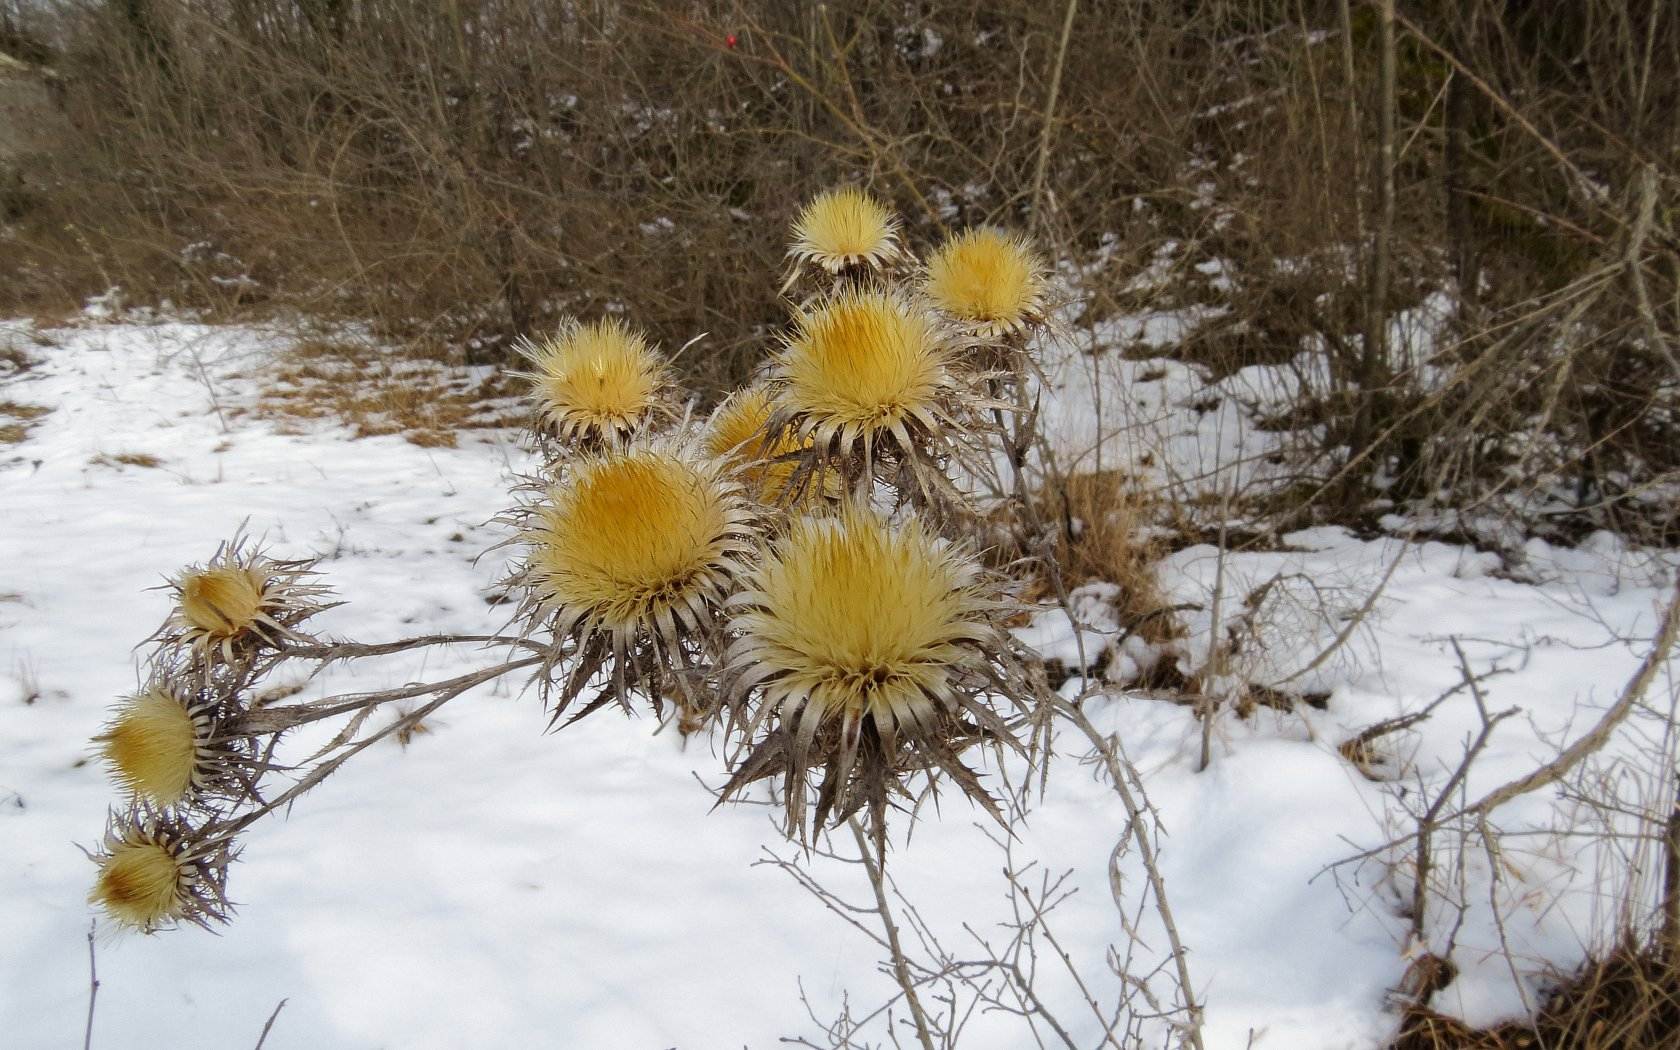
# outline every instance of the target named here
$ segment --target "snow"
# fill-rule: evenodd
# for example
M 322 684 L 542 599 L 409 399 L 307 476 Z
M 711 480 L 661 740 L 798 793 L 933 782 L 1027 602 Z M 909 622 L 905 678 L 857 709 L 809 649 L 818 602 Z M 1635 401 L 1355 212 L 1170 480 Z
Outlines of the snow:
M 711 808 L 724 766 L 715 742 L 604 713 L 552 735 L 534 693 L 513 682 L 461 696 L 409 742 L 372 747 L 290 811 L 248 832 L 230 884 L 240 910 L 225 931 L 98 937 L 94 1047 L 247 1046 L 282 999 L 269 1050 L 398 1046 L 769 1047 L 786 1035 L 823 1040 L 817 1020 L 866 1015 L 894 992 L 877 947 L 764 859 L 794 861 L 849 901 L 868 896 L 856 867 L 779 840 L 762 804 Z M 1491 552 L 1322 529 L 1286 535 L 1278 550 L 1223 555 L 1204 545 L 1175 552 L 1159 569 L 1168 601 L 1187 604 L 1186 636 L 1156 649 L 1120 635 L 1103 584 L 1080 589 L 1077 607 L 1094 676 L 1063 685 L 1136 764 L 1161 821 L 1160 860 L 1213 1049 L 1367 1050 L 1393 1032 L 1389 996 L 1407 969 L 1410 885 L 1403 849 L 1341 863 L 1410 830 L 1407 812 L 1440 792 L 1481 722 L 1462 690 L 1416 726 L 1383 738 L 1370 771 L 1337 751 L 1367 725 L 1424 707 L 1461 681 L 1455 639 L 1494 710 L 1521 709 L 1498 725 L 1463 789 L 1469 799 L 1535 767 L 1593 722 L 1640 660 L 1677 560 L 1597 535 L 1575 550 L 1530 541 L 1517 565 Z M 316 556 L 345 605 L 319 618 L 320 631 L 374 641 L 433 631 L 482 632 L 501 627 L 506 609 L 489 603 L 510 554 L 492 551 L 513 475 L 532 464 L 510 431 L 464 431 L 460 448 L 419 448 L 393 436 L 360 438 L 325 423 L 301 435 L 233 409 L 254 404 L 282 334 L 136 316 L 107 301 L 90 318 L 57 330 L 0 322 L 0 339 L 27 348 L 38 366 L 0 381 L 0 399 L 52 407 L 0 459 L 0 842 L 0 1030 L 8 1047 L 75 1046 L 87 1015 L 90 864 L 74 844 L 93 845 L 115 796 L 88 745 L 113 699 L 136 685 L 136 645 L 166 614 L 162 579 L 243 528 L 282 557 Z M 1548 790 L 1503 807 L 1499 873 L 1477 846 L 1439 845 L 1467 903 L 1453 955 L 1462 973 L 1432 1004 L 1479 1022 L 1516 1013 L 1537 995 L 1548 967 L 1567 970 L 1606 935 L 1607 851 L 1570 836 L 1601 818 Z M 1185 365 L 1068 353 L 1046 361 L 1051 441 L 1084 469 L 1134 467 L 1155 483 L 1230 484 L 1220 470 L 1256 470 L 1267 440 L 1238 408 L 1238 386 L 1263 401 L 1286 374 L 1230 376 L 1215 410 L 1189 407 L 1209 392 Z M 1058 939 L 1100 1002 L 1120 994 L 1104 953 L 1126 943 L 1107 875 L 1126 812 L 1083 757 L 1084 739 L 1063 728 L 1049 777 L 1007 859 L 1077 887 L 1050 917 Z M 986 816 L 949 791 L 914 824 L 899 820 L 888 871 L 929 932 L 959 958 L 1006 939 L 1005 859 Z M 1223 668 L 1230 681 L 1325 697 L 1324 706 L 1219 715 L 1209 768 L 1197 771 L 1202 727 L 1189 706 L 1122 690 L 1147 664 L 1168 658 L 1189 676 L 1208 670 L 1217 587 L 1224 631 L 1239 623 L 1243 644 Z M 1674 685 L 1666 676 L 1598 763 L 1631 796 L 1669 791 L 1648 756 L 1665 741 Z M 461 647 L 332 670 L 304 695 L 374 688 L 478 667 L 487 655 Z M 1084 1046 L 1101 1037 L 1073 982 L 1046 959 L 1040 992 Z M 1045 610 L 1020 635 L 1074 671 L 1073 625 Z M 1020 1019 L 982 1011 L 963 1033 L 965 1048 L 1025 1045 Z M 1142 939 L 1134 973 L 1151 972 L 1166 943 L 1151 912 L 1125 897 Z M 1016 760 L 984 767 L 989 784 L 1026 782 L 1028 771 Z M 1120 863 L 1123 895 L 1145 883 L 1134 849 Z M 1456 915 L 1431 915 L 1429 948 L 1442 951 Z M 1362 617 L 1344 645 L 1307 671 L 1352 618 Z M 293 738 L 294 759 L 331 732 Z M 158 457 L 155 468 L 117 462 L 121 455 Z M 1244 598 L 1272 585 L 1244 620 Z

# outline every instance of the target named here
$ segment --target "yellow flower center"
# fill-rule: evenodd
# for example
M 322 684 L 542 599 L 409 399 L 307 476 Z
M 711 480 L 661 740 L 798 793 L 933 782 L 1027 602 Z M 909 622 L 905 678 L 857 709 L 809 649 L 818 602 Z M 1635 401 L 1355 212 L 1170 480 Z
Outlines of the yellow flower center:
M 703 448 L 708 455 L 718 459 L 728 458 L 736 465 L 737 475 L 750 491 L 755 492 L 763 503 L 774 504 L 783 498 L 797 468 L 796 462 L 778 460 L 811 445 L 809 440 L 802 442 L 790 433 L 784 433 L 771 443 L 764 432 L 772 407 L 768 392 L 762 388 L 753 388 L 734 395 L 721 407 L 704 437 Z
M 1030 254 L 1021 243 L 994 229 L 972 229 L 947 241 L 929 262 L 926 289 L 929 299 L 952 316 L 969 321 L 1015 324 L 1038 302 L 1039 282 Z
M 126 703 L 106 733 L 99 738 L 104 744 L 104 754 L 115 778 L 131 791 L 160 807 L 174 804 L 185 795 L 191 784 L 196 758 L 197 740 L 196 727 L 185 706 L 176 698 L 161 690 L 153 689 L 133 698 Z
M 120 844 L 103 863 L 89 902 L 101 904 L 113 918 L 127 925 L 148 929 L 181 913 L 180 891 L 183 880 L 183 870 L 169 851 L 153 842 Z
M 597 430 L 632 428 L 653 405 L 662 380 L 662 365 L 644 337 L 612 318 L 581 326 L 535 348 L 530 354 L 536 367 L 535 383 L 545 417 L 563 430 L 578 427 Z
M 878 293 L 846 294 L 798 320 L 798 330 L 783 357 L 783 369 L 789 384 L 787 398 L 791 405 L 812 415 L 879 428 L 887 426 L 919 407 L 929 406 L 936 396 L 943 376 L 943 357 L 930 322 L 889 295 Z
M 742 622 L 760 644 L 753 657 L 781 670 L 780 683 L 789 694 L 806 696 L 830 718 L 844 711 L 903 720 L 946 693 L 949 673 L 966 655 L 955 643 L 978 630 L 969 619 L 976 605 L 960 562 L 945 554 L 916 522 L 895 531 L 867 513 L 852 511 L 837 520 L 801 519 L 757 573 L 758 608 Z
M 661 608 L 679 604 L 710 578 L 728 522 L 723 497 L 697 468 L 675 457 L 644 453 L 605 459 L 579 466 L 571 486 L 555 491 L 552 505 L 543 509 L 529 538 L 533 544 L 532 563 L 540 593 L 547 602 L 564 609 L 584 609 L 600 617 L 610 627 L 629 627 Z
M 268 577 L 260 571 L 235 565 L 228 565 L 188 573 L 180 582 L 180 606 L 182 615 L 190 626 L 213 637 L 230 637 L 252 628 L 261 612 Z
M 824 193 L 812 201 L 800 214 L 794 225 L 794 253 L 808 256 L 831 270 L 852 262 L 875 263 L 894 251 L 895 229 L 890 212 L 870 195 L 848 187 Z

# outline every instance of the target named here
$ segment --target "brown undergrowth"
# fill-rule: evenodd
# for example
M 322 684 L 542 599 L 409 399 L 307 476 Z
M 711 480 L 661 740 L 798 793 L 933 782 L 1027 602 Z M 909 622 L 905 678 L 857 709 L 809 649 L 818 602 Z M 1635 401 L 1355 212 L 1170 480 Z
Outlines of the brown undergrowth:
M 1546 1000 L 1532 1024 L 1512 1022 L 1477 1030 L 1424 1006 L 1409 1007 L 1390 1050 L 1658 1050 L 1680 1046 L 1680 961 L 1666 957 L 1653 945 L 1626 944 L 1561 980 Z
M 7 400 L 0 400 L 0 445 L 8 445 L 20 443 L 34 424 L 51 410 L 45 406 L 23 403 Z
M 263 391 L 251 405 L 232 408 L 229 415 L 248 415 L 280 422 L 282 429 L 301 431 L 310 421 L 335 421 L 349 428 L 356 437 L 399 435 L 420 447 L 456 447 L 459 432 L 516 426 L 525 421 L 517 396 L 517 381 L 502 371 L 465 370 L 420 349 L 378 349 L 356 342 L 309 338 L 286 350 L 270 373 L 263 375 Z
M 1057 524 L 1058 545 L 1054 556 L 1068 587 L 1096 581 L 1115 584 L 1119 589 L 1113 603 L 1118 623 L 1153 643 L 1172 637 L 1177 631 L 1156 577 L 1156 568 L 1165 550 L 1149 537 L 1146 495 L 1129 486 L 1124 475 L 1113 470 L 1062 477 L 1045 495 L 1042 511 L 1048 520 Z

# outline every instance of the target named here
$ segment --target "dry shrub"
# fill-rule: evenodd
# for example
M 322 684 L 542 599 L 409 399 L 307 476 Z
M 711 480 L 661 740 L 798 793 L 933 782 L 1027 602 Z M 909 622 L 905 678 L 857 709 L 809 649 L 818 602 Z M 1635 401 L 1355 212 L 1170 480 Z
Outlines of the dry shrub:
M 1607 0 L 1557 6 L 1457 0 L 1406 2 L 1396 59 L 1397 164 L 1386 292 L 1371 287 L 1379 178 L 1380 42 L 1373 6 L 1327 0 L 1227 0 L 1078 9 L 1064 55 L 1060 3 L 867 0 L 801 6 L 772 0 L 580 3 L 528 0 L 439 5 L 409 0 L 136 0 L 70 6 L 41 38 L 61 41 L 68 128 L 0 252 L 0 312 L 66 306 L 117 283 L 130 297 L 245 311 L 278 305 L 373 322 L 384 341 L 437 338 L 471 361 L 500 361 L 516 336 L 541 333 L 563 314 L 635 316 L 668 351 L 707 332 L 677 363 L 704 401 L 746 380 L 786 320 L 773 288 L 756 278 L 782 262 L 771 238 L 819 187 L 859 181 L 904 213 L 912 243 L 963 223 L 1028 227 L 1082 282 L 1079 326 L 1142 310 L 1203 308 L 1171 352 L 1217 375 L 1309 357 L 1318 381 L 1275 424 L 1290 431 L 1300 480 L 1264 508 L 1297 522 L 1330 515 L 1369 523 L 1398 501 L 1475 501 L 1566 537 L 1594 527 L 1675 529 L 1670 504 L 1651 496 L 1653 482 L 1680 468 L 1677 391 L 1621 277 L 1641 169 L 1654 165 L 1658 200 L 1645 244 L 1652 302 L 1674 301 L 1673 159 L 1680 144 L 1680 13 Z M 1385 322 L 1443 289 L 1454 294 L 1452 313 L 1432 339 L 1387 338 Z M 1673 344 L 1670 308 L 1655 319 Z
M 1419 1005 L 1408 1009 L 1391 1050 L 1643 1050 L 1680 1046 L 1680 966 L 1652 946 L 1624 945 L 1598 960 L 1591 961 L 1576 973 L 1563 979 L 1548 997 L 1533 1024 L 1512 1022 L 1485 1029 L 1472 1029 L 1461 1022 Z

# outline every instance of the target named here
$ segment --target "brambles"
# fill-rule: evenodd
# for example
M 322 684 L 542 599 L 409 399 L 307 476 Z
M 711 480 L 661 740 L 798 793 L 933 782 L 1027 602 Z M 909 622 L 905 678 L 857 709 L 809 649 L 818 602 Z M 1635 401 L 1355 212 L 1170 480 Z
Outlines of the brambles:
M 728 396 L 701 430 L 672 410 L 683 398 L 665 361 L 636 329 L 615 319 L 562 322 L 551 336 L 526 341 L 539 467 L 500 519 L 521 555 L 506 586 L 516 603 L 510 632 L 486 637 L 428 636 L 372 644 L 310 636 L 302 626 L 328 605 L 310 562 L 276 560 L 236 539 L 168 583 L 176 605 L 155 635 L 150 684 L 122 702 L 96 743 L 131 804 L 114 817 L 91 898 L 121 924 L 147 931 L 226 918 L 225 874 L 236 834 L 319 784 L 366 746 L 391 734 L 400 740 L 456 695 L 515 672 L 528 671 L 555 725 L 568 725 L 613 703 L 632 713 L 643 703 L 685 735 L 711 730 L 731 764 L 721 800 L 738 798 L 758 781 L 780 778 L 786 834 L 802 839 L 862 813 L 881 852 L 891 807 L 949 784 L 1002 822 L 1003 811 L 966 755 L 1027 748 L 1050 706 L 1003 624 L 1022 608 L 982 565 L 976 537 L 1035 527 L 1018 455 L 1035 426 L 1026 391 L 1030 327 L 1042 321 L 1043 271 L 1023 241 L 989 229 L 953 240 L 935 261 L 926 293 L 900 283 L 921 269 L 899 238 L 899 221 L 865 193 L 841 189 L 810 203 L 794 230 L 792 283 L 804 282 L 781 345 L 767 351 L 757 382 Z M 489 646 L 497 661 L 465 675 L 383 691 L 267 705 L 252 701 L 258 682 L 283 663 L 344 661 L 471 641 Z M 280 767 L 270 757 L 290 729 L 325 719 L 345 726 L 302 766 Z M 1014 494 L 968 492 L 952 478 L 958 463 L 998 457 L 1015 468 Z M 395 702 L 398 718 L 363 734 L 372 712 Z M 1015 550 L 1043 545 L 1017 536 Z

